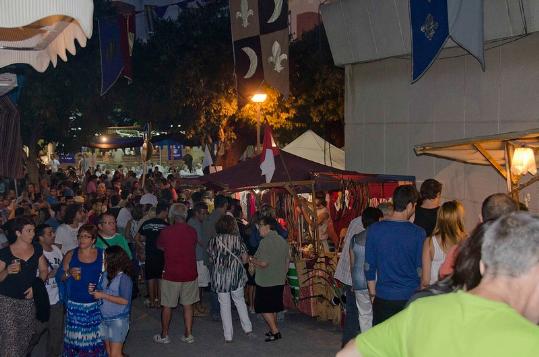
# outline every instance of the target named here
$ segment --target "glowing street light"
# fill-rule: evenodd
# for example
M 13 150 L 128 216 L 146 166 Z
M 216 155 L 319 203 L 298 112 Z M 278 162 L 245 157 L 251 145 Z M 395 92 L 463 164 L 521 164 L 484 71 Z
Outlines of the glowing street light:
M 260 129 L 261 123 L 261 119 L 260 108 L 261 104 L 265 102 L 267 98 L 267 94 L 265 93 L 256 93 L 251 97 L 251 101 L 257 104 L 257 122 L 256 126 L 257 138 L 256 152 L 259 153 L 261 150 Z

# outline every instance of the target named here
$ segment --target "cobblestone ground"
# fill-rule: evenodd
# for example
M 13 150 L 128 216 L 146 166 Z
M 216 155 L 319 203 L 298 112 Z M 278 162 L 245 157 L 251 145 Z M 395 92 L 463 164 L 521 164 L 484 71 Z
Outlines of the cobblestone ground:
M 183 321 L 181 308 L 174 310 L 170 333 L 171 343 L 166 345 L 157 344 L 152 341 L 153 335 L 160 332 L 160 309 L 148 309 L 142 306 L 142 299 L 138 298 L 134 302 L 130 332 L 127 341 L 125 352 L 131 357 L 141 357 L 145 356 L 158 357 L 188 357 L 192 356 L 209 357 L 217 356 L 222 357 L 232 356 L 237 357 L 243 356 L 260 357 L 270 356 L 283 357 L 287 356 L 300 357 L 334 356 L 339 349 L 341 332 L 339 327 L 334 326 L 331 322 L 321 322 L 295 311 L 288 311 L 285 315 L 285 321 L 278 322 L 284 339 L 269 343 L 264 342 L 264 334 L 267 330 L 265 323 L 255 315 L 250 315 L 254 331 L 257 337 L 252 339 L 244 335 L 236 312 L 233 310 L 234 328 L 234 343 L 224 343 L 221 322 L 215 322 L 209 317 L 199 317 L 195 318 L 193 333 L 196 343 L 190 344 L 181 343 L 180 339 L 183 329 Z M 35 357 L 45 357 L 44 344 L 43 340 L 31 356 Z
M 315 319 L 293 311 L 287 312 L 284 321 L 280 322 L 280 328 L 284 339 L 269 343 L 264 342 L 264 334 L 267 330 L 265 323 L 254 315 L 250 315 L 254 331 L 257 337 L 253 339 L 249 338 L 243 334 L 237 313 L 233 310 L 234 324 L 234 343 L 224 343 L 221 322 L 215 322 L 209 317 L 197 317 L 194 322 L 193 333 L 196 342 L 192 344 L 186 344 L 179 341 L 183 331 L 183 321 L 180 309 L 175 309 L 171 326 L 171 343 L 167 345 L 159 345 L 152 342 L 152 336 L 160 331 L 160 321 L 159 310 L 150 310 L 142 307 L 139 300 L 133 310 L 133 320 L 125 351 L 131 356 L 199 356 L 209 357 L 216 356 L 250 356 L 254 357 L 275 356 L 281 357 L 288 356 L 299 357 L 334 356 L 340 346 L 340 329 L 329 322 L 320 322 Z

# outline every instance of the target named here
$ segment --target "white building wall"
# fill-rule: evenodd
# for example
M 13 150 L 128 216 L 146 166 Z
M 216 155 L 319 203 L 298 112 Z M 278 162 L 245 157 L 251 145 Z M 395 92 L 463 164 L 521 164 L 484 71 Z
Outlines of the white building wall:
M 410 84 L 410 59 L 391 59 L 363 64 L 346 65 L 345 143 L 347 168 L 363 172 L 415 175 L 419 184 L 426 178 L 434 177 L 444 183 L 443 199 L 461 199 L 467 209 L 467 225 L 469 229 L 476 223 L 482 200 L 490 193 L 507 191 L 505 181 L 491 168 L 465 164 L 424 156 L 417 157 L 413 151 L 413 146 L 422 143 L 456 139 L 539 127 L 539 34 L 535 33 L 518 41 L 488 50 L 486 54 L 486 71 L 482 72 L 476 60 L 469 56 L 464 56 L 460 50 L 444 50 L 442 57 L 453 56 L 458 57 L 437 60 L 423 78 L 414 84 Z M 528 192 L 531 196 L 530 209 L 539 211 L 539 182 L 522 193 L 521 200 Z

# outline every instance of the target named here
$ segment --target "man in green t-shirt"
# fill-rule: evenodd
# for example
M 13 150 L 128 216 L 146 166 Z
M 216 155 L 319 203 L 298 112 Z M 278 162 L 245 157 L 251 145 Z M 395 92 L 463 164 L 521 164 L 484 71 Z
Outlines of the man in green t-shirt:
M 486 231 L 481 251 L 482 259 L 480 268 L 483 275 L 482 281 L 475 289 L 420 299 L 412 303 L 409 307 L 385 322 L 360 335 L 337 354 L 337 357 L 504 357 L 512 356 L 525 357 L 539 357 L 539 262 L 539 217 L 520 212 L 500 217 Z
M 130 259 L 132 259 L 132 255 L 126 239 L 122 234 L 117 233 L 116 219 L 112 214 L 108 213 L 104 213 L 99 216 L 98 221 L 98 238 L 95 245 L 99 248 L 104 249 L 108 248 L 110 246 L 119 246 L 126 252 Z

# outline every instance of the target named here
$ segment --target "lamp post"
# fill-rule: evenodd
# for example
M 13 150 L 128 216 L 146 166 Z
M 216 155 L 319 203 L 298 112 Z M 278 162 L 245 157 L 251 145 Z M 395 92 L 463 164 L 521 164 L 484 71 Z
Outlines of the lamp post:
M 251 97 L 251 101 L 257 104 L 257 124 L 256 126 L 257 138 L 256 153 L 259 153 L 261 150 L 260 131 L 261 121 L 261 115 L 260 111 L 261 103 L 265 102 L 267 98 L 267 94 L 263 93 L 256 93 Z

